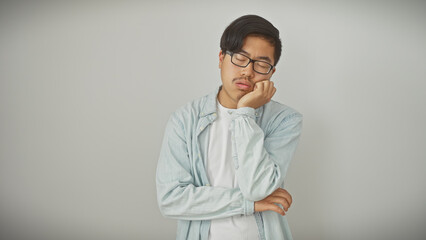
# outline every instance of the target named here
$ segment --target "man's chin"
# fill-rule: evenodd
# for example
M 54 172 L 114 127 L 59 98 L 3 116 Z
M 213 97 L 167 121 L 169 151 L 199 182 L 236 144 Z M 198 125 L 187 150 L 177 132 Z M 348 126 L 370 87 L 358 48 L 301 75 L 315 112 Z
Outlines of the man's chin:
M 247 94 L 252 92 L 253 91 L 251 88 L 250 90 L 242 91 L 241 92 L 242 97 L 243 96 Z

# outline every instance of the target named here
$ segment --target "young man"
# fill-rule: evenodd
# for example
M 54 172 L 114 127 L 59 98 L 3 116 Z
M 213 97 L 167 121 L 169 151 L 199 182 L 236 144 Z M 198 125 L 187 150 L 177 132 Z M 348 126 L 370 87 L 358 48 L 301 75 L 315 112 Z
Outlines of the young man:
M 157 168 L 157 196 L 160 209 L 164 216 L 178 219 L 177 239 L 225 240 L 230 239 L 267 239 L 275 240 L 292 238 L 285 214 L 292 202 L 291 196 L 283 187 L 285 175 L 298 143 L 302 125 L 302 115 L 290 107 L 270 100 L 277 90 L 270 79 L 281 54 L 281 43 L 278 30 L 268 21 L 256 15 L 246 15 L 235 20 L 225 30 L 221 39 L 219 57 L 222 85 L 213 93 L 189 103 L 172 114 L 167 125 Z

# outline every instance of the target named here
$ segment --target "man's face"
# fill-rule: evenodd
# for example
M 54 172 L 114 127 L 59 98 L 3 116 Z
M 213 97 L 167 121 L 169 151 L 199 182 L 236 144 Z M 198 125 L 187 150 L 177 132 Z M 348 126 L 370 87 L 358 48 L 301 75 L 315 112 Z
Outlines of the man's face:
M 222 88 L 219 94 L 219 100 L 222 105 L 229 108 L 235 108 L 241 98 L 246 94 L 254 90 L 254 86 L 257 82 L 270 79 L 275 70 L 275 68 L 266 75 L 260 74 L 253 70 L 253 63 L 251 63 L 245 68 L 234 65 L 231 61 L 231 57 L 229 54 L 225 54 L 220 51 L 219 56 L 219 67 L 221 70 Z M 268 62 L 273 65 L 274 63 L 274 46 L 266 40 L 257 36 L 247 36 L 244 40 L 241 52 L 243 54 L 254 60 L 260 60 Z

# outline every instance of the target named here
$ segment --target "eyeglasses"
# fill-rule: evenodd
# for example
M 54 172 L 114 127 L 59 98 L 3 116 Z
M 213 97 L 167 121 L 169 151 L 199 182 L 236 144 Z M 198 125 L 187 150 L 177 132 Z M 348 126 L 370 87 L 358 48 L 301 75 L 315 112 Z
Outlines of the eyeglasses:
M 253 62 L 253 70 L 258 73 L 261 74 L 265 75 L 269 73 L 274 67 L 274 66 L 267 62 L 259 60 L 254 60 L 240 53 L 235 53 L 228 51 L 225 52 L 231 56 L 231 61 L 234 65 L 245 68 L 246 67 L 252 62 Z

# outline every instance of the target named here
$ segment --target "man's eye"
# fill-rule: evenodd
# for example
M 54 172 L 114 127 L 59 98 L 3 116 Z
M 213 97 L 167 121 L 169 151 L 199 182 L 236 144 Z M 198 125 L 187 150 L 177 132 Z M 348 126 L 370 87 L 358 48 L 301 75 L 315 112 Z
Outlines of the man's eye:
M 257 62 L 257 65 L 262 68 L 268 69 L 270 67 L 269 64 L 262 62 Z

